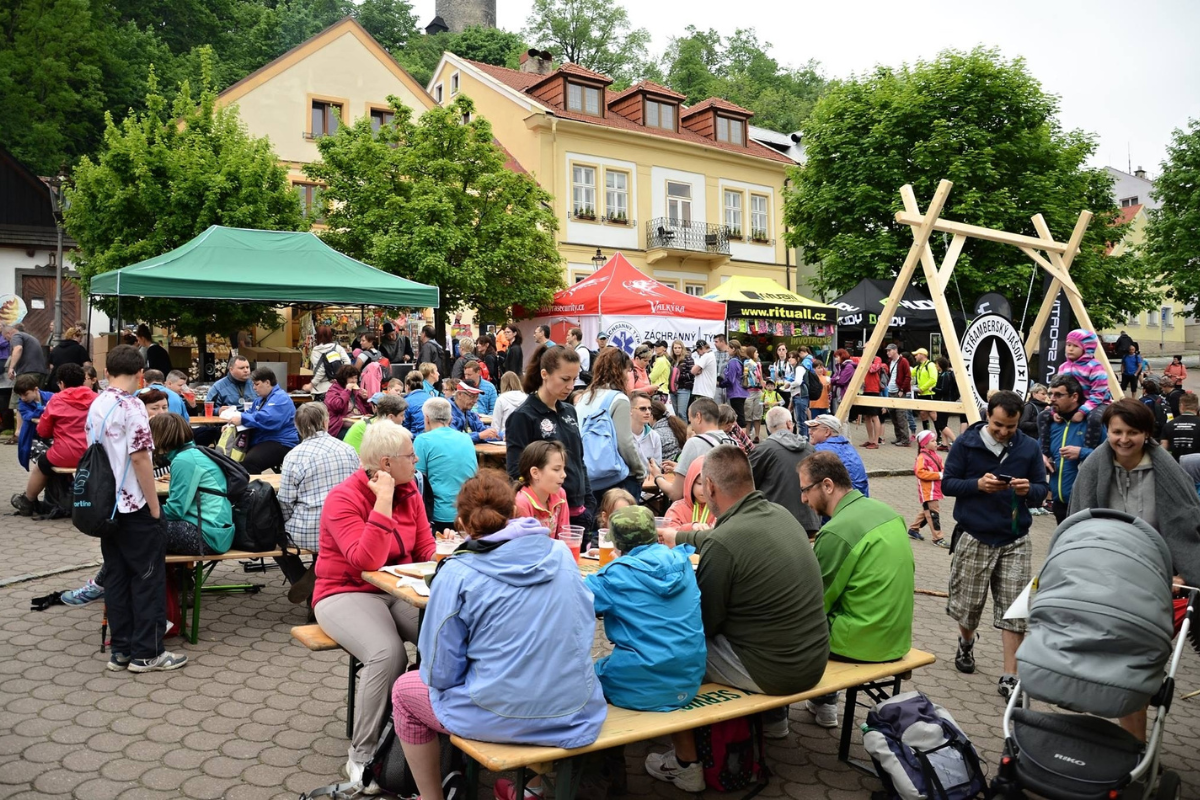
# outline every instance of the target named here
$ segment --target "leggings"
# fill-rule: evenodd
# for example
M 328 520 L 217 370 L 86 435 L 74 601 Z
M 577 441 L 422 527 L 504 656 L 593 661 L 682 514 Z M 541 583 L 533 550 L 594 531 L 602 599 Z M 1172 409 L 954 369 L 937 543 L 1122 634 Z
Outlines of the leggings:
M 322 598 L 313 609 L 321 629 L 363 663 L 355 709 L 353 740 L 351 744 L 351 759 L 360 764 L 370 760 L 386 720 L 386 700 L 392 685 L 409 664 L 404 642 L 417 642 L 417 610 L 400 599 L 378 592 L 343 592 Z
M 201 555 L 216 553 L 213 549 L 206 544 L 200 530 L 192 523 L 182 520 L 166 520 L 165 524 L 166 540 L 166 553 L 174 555 Z
M 423 744 L 433 741 L 439 733 L 448 732 L 441 724 L 432 708 L 429 689 L 422 681 L 419 670 L 412 670 L 401 675 L 394 683 L 391 693 L 394 724 L 398 738 L 405 744 Z

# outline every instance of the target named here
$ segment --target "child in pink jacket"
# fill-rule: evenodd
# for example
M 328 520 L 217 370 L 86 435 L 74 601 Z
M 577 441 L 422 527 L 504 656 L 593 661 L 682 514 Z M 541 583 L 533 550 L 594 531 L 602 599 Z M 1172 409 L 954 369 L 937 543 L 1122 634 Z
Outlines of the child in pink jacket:
M 1058 374 L 1073 376 L 1079 381 L 1084 391 L 1084 402 L 1071 420 L 1082 423 L 1086 417 L 1085 447 L 1093 449 L 1099 446 L 1101 437 L 1102 419 L 1105 408 L 1113 402 L 1107 374 L 1103 366 L 1094 356 L 1099 340 L 1095 332 L 1084 329 L 1075 329 L 1068 334 L 1065 349 L 1066 360 L 1060 365 Z
M 665 517 L 669 526 L 679 531 L 707 530 L 712 527 L 714 518 L 707 506 L 700 475 L 704 460 L 702 456 L 693 460 L 688 469 L 685 479 L 683 497 L 670 505 Z

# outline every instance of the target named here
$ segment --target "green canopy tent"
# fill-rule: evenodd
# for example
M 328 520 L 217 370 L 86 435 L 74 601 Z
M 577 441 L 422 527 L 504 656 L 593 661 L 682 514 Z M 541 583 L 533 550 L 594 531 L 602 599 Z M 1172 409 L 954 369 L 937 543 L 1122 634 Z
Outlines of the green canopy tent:
M 439 306 L 439 289 L 392 275 L 335 251 L 310 232 L 255 230 L 212 226 L 191 241 L 164 254 L 124 268 L 96 276 L 90 282 L 89 293 L 94 296 L 112 296 L 218 300 L 290 304 L 367 305 L 400 308 L 423 308 Z

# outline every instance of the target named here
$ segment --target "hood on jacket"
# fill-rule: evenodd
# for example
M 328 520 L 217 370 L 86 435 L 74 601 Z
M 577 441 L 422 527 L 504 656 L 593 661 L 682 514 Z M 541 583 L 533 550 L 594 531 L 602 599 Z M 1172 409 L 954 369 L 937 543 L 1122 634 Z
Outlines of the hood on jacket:
M 502 545 L 483 552 L 466 554 L 457 558 L 465 566 L 479 573 L 511 586 L 525 587 L 548 582 L 552 580 L 558 568 L 557 560 L 553 557 L 553 548 L 558 546 L 555 541 L 550 539 L 548 529 L 532 518 L 523 517 L 513 519 L 502 529 L 480 539 L 484 542 Z
M 694 459 L 691 463 L 685 477 L 683 498 L 689 511 L 693 509 L 696 505 L 693 498 L 693 487 L 698 480 L 702 471 L 704 460 L 703 455 Z
M 58 403 L 64 403 L 69 406 L 78 410 L 88 410 L 98 394 L 85 384 L 80 386 L 68 388 L 61 391 L 53 396 L 58 399 Z
M 807 447 L 812 449 L 807 440 L 803 438 L 791 431 L 785 430 L 769 434 L 768 441 L 778 442 L 786 449 L 793 452 L 801 452 Z
M 1095 332 L 1081 328 L 1070 331 L 1067 336 L 1067 341 L 1079 345 L 1083 350 L 1082 359 L 1088 359 L 1093 358 L 1096 349 L 1098 345 L 1098 338 Z
M 627 571 L 623 577 L 638 583 L 647 590 L 662 598 L 671 598 L 687 590 L 695 582 L 687 580 L 693 571 L 689 556 L 695 551 L 692 546 L 684 544 L 672 549 L 657 543 L 637 546 L 628 553 L 623 555 L 606 568 L 610 573 L 617 570 Z

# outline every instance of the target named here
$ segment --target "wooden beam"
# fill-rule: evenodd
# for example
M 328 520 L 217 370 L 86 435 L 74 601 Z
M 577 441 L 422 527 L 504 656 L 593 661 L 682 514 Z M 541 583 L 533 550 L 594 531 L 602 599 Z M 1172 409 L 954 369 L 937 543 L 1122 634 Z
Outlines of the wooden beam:
M 965 404 L 959 401 L 936 401 L 913 398 L 864 396 L 857 396 L 852 401 L 851 405 L 890 408 L 899 408 L 923 411 L 932 411 L 956 414 L 965 414 Z M 973 401 L 970 405 L 974 405 Z
M 966 241 L 966 235 L 956 234 L 953 238 L 936 277 L 938 291 L 944 293 L 948 286 L 950 277 Z
M 947 180 L 941 180 L 925 215 L 913 228 L 914 239 L 891 292 L 879 316 L 874 330 L 865 347 L 854 374 L 843 395 L 850 401 L 840 404 L 837 415 L 842 422 L 846 421 L 854 401 L 858 396 L 867 374 L 901 298 L 905 287 L 909 285 L 918 262 L 922 258 L 934 226 L 943 208 L 953 184 Z M 906 184 L 899 190 L 906 206 L 917 204 L 911 185 Z
M 1063 260 L 1063 271 L 1068 272 L 1075 256 L 1079 250 L 1080 244 L 1093 215 L 1090 211 L 1082 210 L 1067 245 Z M 1026 351 L 1031 354 L 1040 350 L 1040 337 L 1052 309 L 1052 303 L 1043 302 L 1038 315 L 1026 341 Z M 1043 238 L 1052 238 L 1043 217 L 1039 214 L 1032 218 L 1033 224 Z M 1058 279 L 1053 279 L 1046 297 L 1053 298 L 1064 287 Z
M 1006 244 L 1044 249 L 1048 247 L 1059 253 L 1065 252 L 1066 245 L 1055 243 L 1048 245 L 1043 239 L 1005 232 L 968 224 L 939 219 L 934 222 L 933 230 Z M 896 213 L 895 221 L 914 227 L 920 226 L 924 220 L 923 216 L 905 211 Z

